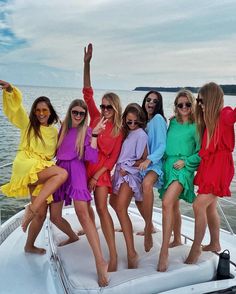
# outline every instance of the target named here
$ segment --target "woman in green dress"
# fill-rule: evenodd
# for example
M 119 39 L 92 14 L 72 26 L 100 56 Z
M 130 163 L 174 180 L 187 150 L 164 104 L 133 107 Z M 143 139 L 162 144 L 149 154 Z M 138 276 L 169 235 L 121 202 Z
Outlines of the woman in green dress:
M 179 198 L 191 204 L 195 198 L 194 187 L 193 183 L 194 173 L 199 165 L 200 159 L 198 152 L 200 148 L 199 140 L 196 130 L 196 126 L 194 122 L 194 96 L 189 90 L 181 90 L 177 95 L 174 102 L 175 117 L 171 119 L 167 134 L 166 150 L 164 156 L 164 163 L 163 167 L 164 175 L 164 186 L 159 190 L 162 201 L 162 225 L 163 237 L 157 270 L 162 272 L 167 270 L 168 264 L 168 248 L 181 245 L 181 237 L 180 233 L 181 227 L 181 218 L 179 208 Z M 174 230 L 174 241 L 169 244 L 173 228 Z

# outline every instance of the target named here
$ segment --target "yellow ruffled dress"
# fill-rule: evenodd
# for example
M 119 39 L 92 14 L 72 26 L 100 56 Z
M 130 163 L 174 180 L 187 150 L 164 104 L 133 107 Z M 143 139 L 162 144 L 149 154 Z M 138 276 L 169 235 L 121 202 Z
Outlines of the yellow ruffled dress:
M 22 104 L 22 95 L 19 89 L 13 86 L 13 91 L 10 93 L 3 89 L 3 111 L 13 125 L 20 129 L 20 142 L 16 156 L 16 157 L 13 163 L 12 172 L 10 182 L 0 187 L 3 194 L 4 194 L 8 197 L 25 198 L 30 195 L 28 185 L 35 183 L 38 179 L 37 173 L 38 173 L 48 167 L 55 165 L 53 159 L 55 155 L 58 133 L 57 129 L 53 126 L 40 126 L 40 130 L 44 143 L 38 138 L 36 139 L 32 131 L 30 138 L 30 145 L 28 145 L 27 138 L 27 131 L 29 122 L 29 118 Z M 42 186 L 43 185 L 38 185 L 34 191 L 33 196 L 37 196 Z M 52 200 L 51 195 L 47 200 L 48 203 Z

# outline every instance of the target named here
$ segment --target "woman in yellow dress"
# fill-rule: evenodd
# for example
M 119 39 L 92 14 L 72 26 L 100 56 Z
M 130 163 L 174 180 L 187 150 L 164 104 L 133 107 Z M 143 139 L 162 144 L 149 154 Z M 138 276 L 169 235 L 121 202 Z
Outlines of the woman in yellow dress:
M 22 94 L 17 88 L 4 81 L 0 80 L 0 85 L 3 90 L 3 111 L 13 125 L 20 129 L 20 142 L 17 154 L 13 164 L 10 182 L 1 187 L 1 190 L 7 197 L 24 198 L 31 195 L 31 203 L 26 206 L 25 213 L 22 219 L 22 228 L 24 232 L 29 228 L 28 235 L 25 246 L 25 252 L 41 254 L 45 254 L 45 249 L 41 248 L 37 248 L 34 244 L 37 237 L 41 229 L 46 216 L 47 207 L 51 200 L 51 194 L 55 192 L 67 179 L 67 172 L 63 169 L 55 165 L 52 160 L 55 154 L 58 134 L 57 129 L 52 125 L 57 122 L 59 119 L 48 97 L 41 96 L 34 101 L 29 115 L 26 112 L 22 104 Z

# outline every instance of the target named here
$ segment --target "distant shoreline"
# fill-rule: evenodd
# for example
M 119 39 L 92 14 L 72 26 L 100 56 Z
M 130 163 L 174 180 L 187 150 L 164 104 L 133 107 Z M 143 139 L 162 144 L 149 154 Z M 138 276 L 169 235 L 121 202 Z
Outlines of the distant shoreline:
M 187 89 L 194 93 L 197 93 L 200 87 L 193 87 L 189 86 L 185 87 L 147 87 L 143 86 L 145 87 L 137 87 L 132 91 L 148 91 L 153 90 L 163 92 L 177 92 L 182 89 Z M 221 86 L 223 90 L 225 95 L 236 95 L 236 85 L 219 85 Z

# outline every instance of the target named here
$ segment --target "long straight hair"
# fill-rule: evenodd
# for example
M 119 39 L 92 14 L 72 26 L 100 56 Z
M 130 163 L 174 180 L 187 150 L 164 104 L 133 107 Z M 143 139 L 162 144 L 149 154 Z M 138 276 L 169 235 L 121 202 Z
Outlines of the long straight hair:
M 111 92 L 104 94 L 104 95 L 102 99 L 104 98 L 112 105 L 114 112 L 113 122 L 113 126 L 112 135 L 115 137 L 119 135 L 121 130 L 122 124 L 122 118 L 121 120 L 122 113 L 122 109 L 120 99 L 118 95 L 112 92 Z
M 201 87 L 198 94 L 198 98 L 202 97 L 204 108 L 204 113 L 201 106 L 197 104 L 195 113 L 196 117 L 196 121 L 200 139 L 202 139 L 204 133 L 205 127 L 207 130 L 207 148 L 211 140 L 214 135 L 214 144 L 217 144 L 219 137 L 218 135 L 219 125 L 218 126 L 219 120 L 220 112 L 223 107 L 224 101 L 223 96 L 224 98 L 224 93 L 221 87 L 214 82 L 210 82 Z
M 30 144 L 31 134 L 32 130 L 37 141 L 38 137 L 45 146 L 45 143 L 42 137 L 42 135 L 40 131 L 40 125 L 41 125 L 35 113 L 38 103 L 39 103 L 43 102 L 47 104 L 48 108 L 49 108 L 50 114 L 48 121 L 48 125 L 51 125 L 58 122 L 59 120 L 59 118 L 54 108 L 53 107 L 49 98 L 45 96 L 41 96 L 36 99 L 35 100 L 32 105 L 31 108 L 29 116 L 29 123 L 26 135 L 27 135 L 27 142 L 29 146 Z
M 83 100 L 79 99 L 75 99 L 70 104 L 68 109 L 64 120 L 62 124 L 61 130 L 58 141 L 57 148 L 59 148 L 64 138 L 72 126 L 71 110 L 75 107 L 78 106 L 84 109 L 85 111 L 85 116 L 83 120 L 80 123 L 77 128 L 77 136 L 76 140 L 75 145 L 76 150 L 80 159 L 83 157 L 84 153 L 84 143 L 87 131 L 88 125 L 88 111 L 86 103 Z

